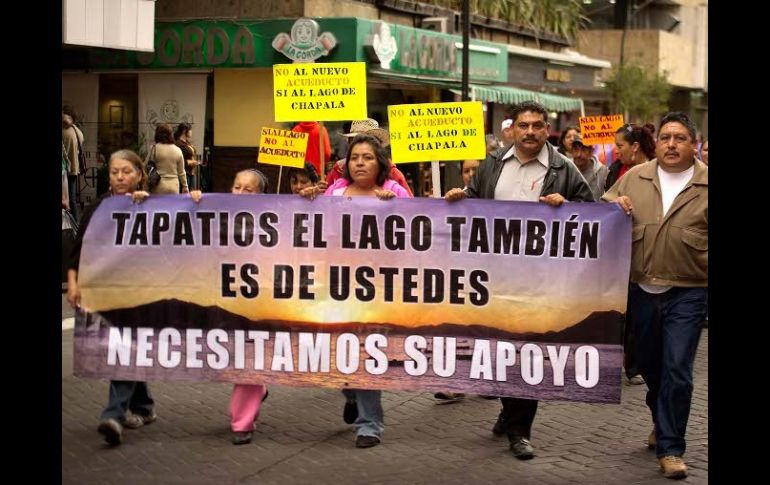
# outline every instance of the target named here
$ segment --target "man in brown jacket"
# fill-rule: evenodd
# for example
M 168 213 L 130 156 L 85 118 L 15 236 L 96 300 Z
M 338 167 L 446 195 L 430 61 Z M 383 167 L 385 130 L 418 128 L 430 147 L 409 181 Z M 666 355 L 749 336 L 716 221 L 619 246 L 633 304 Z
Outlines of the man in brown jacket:
M 681 458 L 685 450 L 685 434 L 690 408 L 693 385 L 693 364 L 706 308 L 708 277 L 708 167 L 696 158 L 695 127 L 686 114 L 675 112 L 664 116 L 659 126 L 655 160 L 635 166 L 603 195 L 602 199 L 616 202 L 633 218 L 631 276 L 627 315 L 634 327 L 639 368 L 649 388 L 646 402 L 652 413 L 654 428 L 648 439 L 648 448 L 655 448 L 663 474 L 669 478 L 681 478 L 687 476 L 687 467 Z

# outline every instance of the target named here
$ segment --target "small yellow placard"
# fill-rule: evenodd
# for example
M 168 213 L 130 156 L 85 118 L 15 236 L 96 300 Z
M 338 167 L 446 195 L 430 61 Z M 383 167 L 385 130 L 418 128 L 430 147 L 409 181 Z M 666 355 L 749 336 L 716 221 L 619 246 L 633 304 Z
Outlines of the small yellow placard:
M 388 106 L 388 113 L 393 162 L 397 163 L 475 159 L 483 160 L 486 156 L 482 102 L 447 102 Z
M 366 76 L 366 62 L 345 62 L 343 63 L 314 63 L 278 64 L 273 66 L 275 121 L 340 121 L 359 120 L 367 118 Z
M 258 155 L 258 162 L 267 164 L 280 165 L 292 167 L 303 168 L 306 154 L 308 139 L 308 133 L 296 132 L 286 130 L 267 127 L 262 127 Z
M 616 131 L 624 125 L 624 117 L 621 113 L 611 115 L 579 117 L 581 137 L 584 145 L 609 144 L 614 144 Z

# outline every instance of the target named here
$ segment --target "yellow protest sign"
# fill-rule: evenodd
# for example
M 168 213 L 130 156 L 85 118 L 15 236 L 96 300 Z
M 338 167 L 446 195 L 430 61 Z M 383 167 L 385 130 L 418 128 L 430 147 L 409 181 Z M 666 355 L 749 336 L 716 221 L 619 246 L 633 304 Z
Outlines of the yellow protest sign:
M 447 102 L 388 106 L 389 125 L 392 150 L 392 160 L 396 163 L 474 159 L 485 159 L 486 153 L 482 102 Z
M 622 114 L 615 114 L 611 115 L 579 117 L 581 137 L 584 145 L 607 144 L 614 144 L 616 131 L 624 124 L 624 118 Z
M 367 119 L 366 83 L 366 62 L 345 62 L 343 63 L 315 63 L 281 64 L 273 66 L 275 121 L 342 121 Z
M 282 165 L 292 167 L 303 168 L 306 154 L 308 139 L 308 133 L 296 132 L 286 130 L 267 127 L 262 127 L 258 155 L 258 162 L 267 164 Z

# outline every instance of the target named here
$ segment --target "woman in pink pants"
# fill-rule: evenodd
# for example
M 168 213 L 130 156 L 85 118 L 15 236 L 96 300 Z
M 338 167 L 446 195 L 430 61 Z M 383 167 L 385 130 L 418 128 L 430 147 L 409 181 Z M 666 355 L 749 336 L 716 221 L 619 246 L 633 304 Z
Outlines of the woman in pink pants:
M 235 384 L 232 392 L 229 410 L 231 417 L 232 441 L 234 445 L 246 444 L 251 442 L 262 402 L 267 398 L 268 392 L 266 386 L 262 385 L 240 384 Z M 267 179 L 259 170 L 249 169 L 237 173 L 230 191 L 234 194 L 258 194 L 266 191 Z M 203 195 L 200 191 L 189 192 L 193 200 L 198 203 Z

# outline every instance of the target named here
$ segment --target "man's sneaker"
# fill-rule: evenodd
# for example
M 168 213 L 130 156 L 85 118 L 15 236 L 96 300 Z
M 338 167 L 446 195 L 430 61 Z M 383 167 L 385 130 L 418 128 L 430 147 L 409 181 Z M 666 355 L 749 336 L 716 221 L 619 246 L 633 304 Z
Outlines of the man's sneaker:
M 458 402 L 464 398 L 466 394 L 460 393 L 453 393 L 448 391 L 446 392 L 438 392 L 434 394 L 434 398 L 437 400 L 437 404 L 445 404 L 449 403 Z
M 374 436 L 366 436 L 360 435 L 362 436 L 357 436 L 355 444 L 356 448 L 367 448 L 375 446 L 380 444 L 380 439 Z
M 654 426 L 653 429 L 648 437 L 647 444 L 648 449 L 655 449 L 656 447 L 656 431 Z
M 628 379 L 630 385 L 640 385 L 645 384 L 644 378 L 639 374 L 636 374 Z
M 154 410 L 148 415 L 141 415 L 129 412 L 126 416 L 123 424 L 126 428 L 131 429 L 137 429 L 145 425 L 151 424 L 157 420 L 157 415 Z
M 111 418 L 101 421 L 97 430 L 104 438 L 107 443 L 114 446 L 120 444 L 122 440 L 122 425 L 116 420 Z
M 346 402 L 343 411 L 343 419 L 345 423 L 349 424 L 353 424 L 356 420 L 358 416 L 358 412 L 357 403 L 355 400 L 346 400 Z
M 666 478 L 674 478 L 672 479 L 685 478 L 687 475 L 687 471 L 688 469 L 681 457 L 675 456 L 664 456 L 659 458 L 660 466 L 661 470 Z
M 235 445 L 239 445 L 251 443 L 253 434 L 250 430 L 245 432 L 233 432 L 232 439 L 232 443 Z
M 492 429 L 493 434 L 496 436 L 503 436 L 506 432 L 505 421 L 504 417 L 503 410 L 501 410 L 497 419 L 497 420 Z
M 523 438 L 519 438 L 510 444 L 510 448 L 514 456 L 521 460 L 525 460 L 530 459 L 534 457 L 534 450 L 530 443 L 528 439 Z

